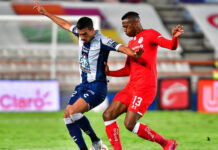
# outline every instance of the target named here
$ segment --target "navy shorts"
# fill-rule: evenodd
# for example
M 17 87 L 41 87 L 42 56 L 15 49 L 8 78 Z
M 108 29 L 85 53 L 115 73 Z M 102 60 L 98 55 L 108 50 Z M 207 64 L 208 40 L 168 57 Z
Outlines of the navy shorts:
M 76 87 L 68 103 L 69 105 L 73 105 L 79 98 L 83 98 L 88 104 L 89 105 L 89 109 L 91 109 L 97 106 L 102 103 L 105 99 L 107 94 L 107 83 L 103 82 L 92 82 L 90 83 L 83 83 L 77 86 Z

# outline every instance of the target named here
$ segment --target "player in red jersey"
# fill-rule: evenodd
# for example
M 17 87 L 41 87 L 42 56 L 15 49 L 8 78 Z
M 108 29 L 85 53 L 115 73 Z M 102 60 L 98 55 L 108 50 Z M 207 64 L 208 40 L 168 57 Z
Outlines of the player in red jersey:
M 138 50 L 141 46 L 144 50 L 144 52 L 140 58 L 127 57 L 125 67 L 119 70 L 115 71 L 110 71 L 107 65 L 106 66 L 105 73 L 110 76 L 120 77 L 121 76 L 126 76 L 130 75 L 130 80 L 124 89 L 117 93 L 109 107 L 105 111 L 103 114 L 103 118 L 105 122 L 106 132 L 111 144 L 115 150 L 122 150 L 122 148 L 119 136 L 119 129 L 117 124 L 116 119 L 121 114 L 126 112 L 125 120 L 124 123 L 126 128 L 130 131 L 136 134 L 140 137 L 160 144 L 164 150 L 174 150 L 177 145 L 177 141 L 170 139 L 166 139 L 154 131 L 146 125 L 137 121 L 144 115 L 144 114 L 150 105 L 153 101 L 156 95 L 157 87 L 157 72 L 156 68 L 157 50 L 158 46 L 174 50 L 178 47 L 178 37 L 183 34 L 183 27 L 179 25 L 172 29 L 172 40 L 168 40 L 161 36 L 161 34 L 156 31 L 152 29 L 143 29 L 140 20 L 138 13 L 134 12 L 127 12 L 122 18 L 122 25 L 127 36 L 134 38 L 129 42 L 128 46 L 134 50 Z

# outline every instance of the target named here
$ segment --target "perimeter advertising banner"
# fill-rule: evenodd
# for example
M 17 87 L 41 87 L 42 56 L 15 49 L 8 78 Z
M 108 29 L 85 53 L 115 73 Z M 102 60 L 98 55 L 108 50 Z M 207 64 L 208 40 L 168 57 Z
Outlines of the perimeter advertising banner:
M 201 79 L 198 83 L 198 99 L 197 108 L 198 112 L 207 113 L 218 113 L 218 81 L 213 80 L 209 80 Z
M 56 111 L 60 110 L 59 97 L 59 85 L 57 81 L 0 81 L 0 112 L 16 111 L 17 112 L 22 111 L 20 112 L 33 111 Z
M 160 79 L 159 81 L 159 85 L 158 90 L 159 88 L 158 95 L 159 96 L 158 101 L 159 109 L 164 110 L 179 110 L 190 109 L 190 80 L 187 78 L 167 78 L 165 79 Z
M 178 2 L 191 3 L 217 3 L 218 1 L 218 0 L 177 0 Z

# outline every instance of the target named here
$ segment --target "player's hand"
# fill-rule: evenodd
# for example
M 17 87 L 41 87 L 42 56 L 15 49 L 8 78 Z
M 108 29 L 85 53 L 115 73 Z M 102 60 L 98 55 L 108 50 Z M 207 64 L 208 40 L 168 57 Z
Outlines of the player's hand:
M 141 48 L 140 48 L 136 51 L 135 52 L 135 56 L 133 57 L 137 58 L 140 58 L 144 52 L 145 51 Z
M 110 70 L 109 69 L 109 68 L 106 62 L 104 62 L 105 68 L 105 74 L 108 75 Z
M 37 0 L 34 0 L 34 5 L 33 9 L 36 9 L 40 14 L 45 15 L 46 11 L 38 2 Z
M 183 26 L 179 25 L 178 25 L 172 29 L 172 36 L 176 38 L 180 36 L 184 33 Z

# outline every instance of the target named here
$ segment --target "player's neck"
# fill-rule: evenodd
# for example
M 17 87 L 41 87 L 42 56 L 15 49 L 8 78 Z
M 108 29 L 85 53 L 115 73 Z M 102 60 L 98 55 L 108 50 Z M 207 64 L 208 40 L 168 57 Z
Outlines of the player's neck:
M 87 44 L 90 44 L 91 42 L 95 37 L 97 33 L 96 32 L 95 30 L 94 32 L 91 39 Z
M 136 31 L 135 36 L 140 33 L 143 29 L 144 28 L 140 28 Z

